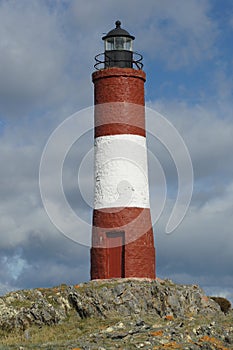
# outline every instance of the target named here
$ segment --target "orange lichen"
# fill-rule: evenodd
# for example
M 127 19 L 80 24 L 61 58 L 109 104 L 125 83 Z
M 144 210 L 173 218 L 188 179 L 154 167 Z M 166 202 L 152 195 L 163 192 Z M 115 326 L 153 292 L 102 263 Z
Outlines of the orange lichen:
M 174 320 L 174 316 L 172 315 L 167 315 L 166 314 L 165 319 L 170 321 L 173 320 Z
M 199 339 L 199 343 L 201 342 L 205 342 L 213 344 L 215 346 L 216 350 L 228 350 L 228 348 L 224 347 L 223 343 L 218 339 L 213 337 L 210 337 L 206 335 L 204 336 Z
M 163 330 L 159 330 L 157 331 L 156 331 L 149 333 L 153 336 L 162 336 L 163 334 Z
M 168 349 L 182 349 L 181 345 L 175 342 L 168 342 L 170 343 L 163 344 L 163 348 Z
M 204 302 L 208 302 L 209 300 L 209 298 L 208 297 L 204 295 L 205 296 L 202 296 L 201 300 Z

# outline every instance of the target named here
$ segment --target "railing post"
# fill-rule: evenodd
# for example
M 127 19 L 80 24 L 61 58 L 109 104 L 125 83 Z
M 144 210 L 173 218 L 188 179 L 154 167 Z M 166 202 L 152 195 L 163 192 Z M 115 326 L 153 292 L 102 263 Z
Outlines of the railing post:
M 95 58 L 96 64 L 95 62 L 94 67 L 96 70 L 100 70 L 101 68 L 98 67 L 103 64 L 105 66 L 106 62 L 109 66 L 111 61 L 110 57 L 107 56 L 106 53 L 101 53 L 95 56 Z M 134 67 L 135 65 L 137 69 L 140 70 L 144 67 L 143 66 L 142 59 L 143 59 L 142 55 L 136 52 L 133 52 L 133 58 L 132 63 Z M 102 56 L 105 57 L 102 59 L 98 58 Z M 135 56 L 138 56 L 138 59 L 135 58 Z M 125 62 L 127 61 L 122 60 Z M 106 59 L 107 57 L 108 61 Z

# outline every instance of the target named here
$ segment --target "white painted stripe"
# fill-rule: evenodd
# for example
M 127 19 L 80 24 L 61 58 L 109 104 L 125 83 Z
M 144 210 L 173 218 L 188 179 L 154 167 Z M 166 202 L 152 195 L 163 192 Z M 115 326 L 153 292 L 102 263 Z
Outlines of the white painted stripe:
M 129 207 L 150 208 L 149 199 L 148 176 L 147 157 L 146 138 L 138 135 L 124 134 L 119 135 L 102 136 L 95 139 L 95 188 L 94 209 L 121 207 Z

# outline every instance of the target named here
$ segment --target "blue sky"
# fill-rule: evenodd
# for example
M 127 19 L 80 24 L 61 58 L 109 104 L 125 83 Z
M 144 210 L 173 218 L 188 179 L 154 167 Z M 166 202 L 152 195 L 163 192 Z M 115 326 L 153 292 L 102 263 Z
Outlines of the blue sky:
M 233 138 L 232 92 L 233 52 L 232 38 L 233 28 L 233 4 L 231 0 L 158 0 L 100 1 L 68 0 L 61 1 L 31 0 L 0 0 L 0 139 L 1 147 L 0 162 L 1 166 L 0 181 L 0 293 L 13 289 L 55 285 L 62 283 L 76 283 L 89 279 L 89 249 L 76 244 L 63 236 L 51 223 L 43 207 L 40 196 L 38 179 L 40 158 L 46 142 L 53 130 L 70 115 L 93 104 L 93 88 L 91 80 L 95 55 L 103 51 L 102 34 L 113 28 L 115 20 L 120 19 L 123 27 L 136 36 L 134 48 L 144 56 L 144 69 L 147 75 L 146 90 L 147 105 L 163 114 L 177 129 L 185 141 L 192 159 L 194 171 L 194 191 L 190 208 L 181 225 L 169 236 L 164 233 L 166 221 L 174 203 L 174 194 L 177 188 L 177 176 L 174 165 L 163 147 L 148 137 L 148 147 L 158 158 L 164 170 L 168 184 L 168 196 L 164 211 L 155 226 L 155 234 L 157 253 L 157 270 L 160 277 L 168 277 L 180 283 L 199 283 L 209 294 L 226 296 L 233 300 L 233 164 L 232 160 Z M 67 197 L 77 213 L 91 223 L 91 211 L 78 194 L 75 176 L 78 162 L 92 145 L 92 134 L 88 133 L 71 151 L 67 160 L 66 174 L 64 178 Z M 153 165 L 149 175 L 153 186 Z M 93 189 L 87 185 L 90 197 Z

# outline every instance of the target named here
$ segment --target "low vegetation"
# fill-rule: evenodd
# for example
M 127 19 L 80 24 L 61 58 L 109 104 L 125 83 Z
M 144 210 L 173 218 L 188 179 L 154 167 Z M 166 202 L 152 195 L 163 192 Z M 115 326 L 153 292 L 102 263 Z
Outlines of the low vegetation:
M 222 313 L 223 311 L 226 315 L 231 309 L 231 305 L 230 301 L 225 298 L 221 297 L 211 297 L 211 299 L 215 301 L 220 306 Z
M 184 285 L 178 285 L 168 280 L 163 281 L 133 280 L 112 280 L 110 281 L 94 281 L 80 285 L 70 286 L 63 285 L 52 288 L 12 292 L 5 296 L 0 298 L 0 350 L 25 350 L 29 349 L 66 350 L 96 350 L 135 349 L 139 348 L 156 350 L 171 349 L 179 349 L 196 350 L 200 349 L 217 350 L 233 349 L 233 313 L 229 301 L 224 298 L 208 298 L 198 286 Z

